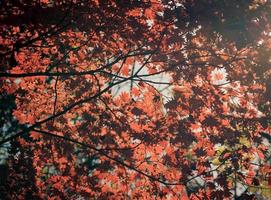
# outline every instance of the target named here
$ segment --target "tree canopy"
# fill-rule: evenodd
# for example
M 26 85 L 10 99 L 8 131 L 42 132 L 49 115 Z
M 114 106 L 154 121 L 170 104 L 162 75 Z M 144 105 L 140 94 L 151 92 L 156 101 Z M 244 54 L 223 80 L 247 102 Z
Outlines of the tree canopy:
M 63 0 L 23 0 L 0 1 L 0 92 L 0 127 L 0 199 L 190 199 L 268 199 L 271 195 L 271 54 L 271 3 L 267 0 L 150 0 L 143 1 Z

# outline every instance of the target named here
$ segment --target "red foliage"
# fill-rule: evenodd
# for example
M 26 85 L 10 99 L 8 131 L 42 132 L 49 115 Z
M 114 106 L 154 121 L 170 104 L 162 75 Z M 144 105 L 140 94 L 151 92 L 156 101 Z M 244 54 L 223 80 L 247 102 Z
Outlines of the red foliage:
M 270 4 L 265 1 L 242 1 L 229 4 L 225 0 L 213 2 L 211 7 L 209 1 L 121 1 L 83 1 L 26 1 L 3 3 L 0 18 L 1 93 L 14 96 L 16 105 L 11 115 L 21 124 L 17 131 L 1 137 L 1 145 L 9 143 L 12 149 L 17 151 L 17 157 L 10 153 L 7 163 L 9 170 L 8 178 L 0 187 L 6 199 L 127 199 L 229 199 L 239 196 L 253 199 L 253 192 L 266 197 L 270 194 L 270 112 L 271 72 L 269 67 L 271 59 L 270 18 Z M 244 190 L 237 191 L 237 185 L 244 185 Z M 228 13 L 243 12 L 237 16 L 233 16 Z M 19 187 L 15 185 L 19 182 L 23 184 Z M 256 26 L 258 31 L 252 33 Z

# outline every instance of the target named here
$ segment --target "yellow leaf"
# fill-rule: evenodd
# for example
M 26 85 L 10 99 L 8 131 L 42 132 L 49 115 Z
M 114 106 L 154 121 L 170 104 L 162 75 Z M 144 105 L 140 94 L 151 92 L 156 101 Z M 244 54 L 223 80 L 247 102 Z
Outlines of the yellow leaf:
M 241 136 L 239 140 L 240 144 L 241 144 L 249 148 L 250 146 L 251 148 L 251 143 L 250 142 L 247 138 L 242 136 L 242 138 Z
M 218 158 L 218 157 L 214 159 L 213 158 L 212 164 L 215 165 L 220 165 L 221 163 Z

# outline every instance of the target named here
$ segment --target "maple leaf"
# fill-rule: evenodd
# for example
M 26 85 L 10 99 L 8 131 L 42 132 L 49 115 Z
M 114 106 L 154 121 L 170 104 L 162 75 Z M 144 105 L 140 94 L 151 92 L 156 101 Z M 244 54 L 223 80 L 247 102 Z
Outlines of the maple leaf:
M 132 93 L 135 97 L 139 97 L 141 94 L 140 90 L 137 88 L 133 87 L 132 89 Z
M 120 71 L 122 75 L 127 76 L 129 76 L 130 68 L 129 70 L 129 65 L 125 64 L 126 65 L 123 65 Z
M 30 137 L 34 139 L 34 140 L 38 140 L 42 138 L 41 134 L 36 132 L 31 132 L 30 135 Z
M 119 96 L 121 100 L 121 101 L 126 103 L 130 101 L 130 96 L 128 92 L 122 92 Z

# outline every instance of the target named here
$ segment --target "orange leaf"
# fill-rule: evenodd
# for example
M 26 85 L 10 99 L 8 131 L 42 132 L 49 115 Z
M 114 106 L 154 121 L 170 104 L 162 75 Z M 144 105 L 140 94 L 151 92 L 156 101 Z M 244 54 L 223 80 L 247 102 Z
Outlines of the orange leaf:
M 124 64 L 120 71 L 121 74 L 125 76 L 129 76 L 130 68 L 129 70 L 129 65 L 125 64 Z

